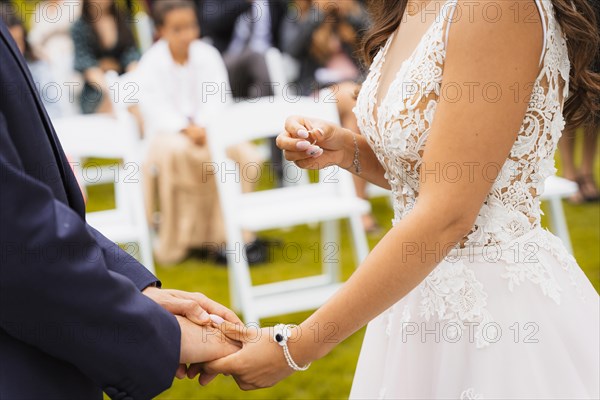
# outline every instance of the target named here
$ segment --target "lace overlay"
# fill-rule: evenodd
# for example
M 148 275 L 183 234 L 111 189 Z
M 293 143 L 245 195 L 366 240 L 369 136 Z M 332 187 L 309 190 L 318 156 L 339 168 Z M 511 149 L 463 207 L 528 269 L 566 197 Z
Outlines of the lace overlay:
M 558 239 L 540 227 L 541 212 L 540 199 L 546 178 L 555 173 L 554 154 L 565 123 L 562 113 L 565 99 L 568 93 L 570 64 L 565 39 L 555 18 L 551 1 L 540 1 L 546 29 L 546 38 L 539 74 L 533 85 L 532 95 L 516 140 L 478 214 L 473 227 L 457 249 L 498 247 L 505 249 L 512 243 L 528 234 L 531 241 L 549 251 L 569 274 L 572 282 L 576 286 L 576 262 Z M 385 176 L 391 185 L 394 210 L 394 225 L 412 210 L 419 193 L 420 173 L 424 149 L 440 96 L 446 49 L 446 31 L 451 10 L 456 6 L 456 0 L 449 0 L 444 5 L 439 16 L 429 28 L 414 51 L 402 64 L 375 114 L 376 98 L 381 72 L 393 35 L 388 40 L 376 56 L 360 92 L 354 109 L 360 129 L 385 170 Z M 422 298 L 418 314 L 428 320 L 433 317 L 455 323 L 464 330 L 464 322 L 474 323 L 480 328 L 494 319 L 487 310 L 487 294 L 466 261 L 460 259 L 442 263 L 434 269 L 418 288 Z M 504 251 L 501 257 L 506 265 L 503 275 L 510 291 L 527 279 L 540 287 L 544 294 L 559 304 L 562 289 L 550 270 L 541 261 L 529 262 L 511 257 Z M 479 349 L 490 344 L 481 338 L 481 332 L 476 329 L 476 344 Z M 407 321 L 414 310 L 404 309 L 403 313 Z M 468 391 L 463 398 L 478 398 Z M 394 309 L 388 311 L 387 317 L 391 322 Z M 386 332 L 390 334 L 389 323 Z
M 435 315 L 439 321 L 443 321 L 448 329 L 446 333 L 450 341 L 460 338 L 469 327 L 465 322 L 474 327 L 474 339 L 477 348 L 487 347 L 490 343 L 483 334 L 483 330 L 488 328 L 493 319 L 491 315 L 486 309 L 487 297 L 482 284 L 476 278 L 474 272 L 466 267 L 463 260 L 459 260 L 456 264 L 443 263 L 434 270 L 423 282 L 420 286 L 420 290 L 422 298 L 420 306 L 420 315 L 428 321 Z
M 474 388 L 468 388 L 462 392 L 460 396 L 460 400 L 476 400 L 485 399 L 482 395 L 475 392 Z
M 360 128 L 386 171 L 385 176 L 390 183 L 393 195 L 395 221 L 400 220 L 412 210 L 419 192 L 419 177 L 423 153 L 440 95 L 446 48 L 444 35 L 450 9 L 456 5 L 455 0 L 450 0 L 444 6 L 440 15 L 430 27 L 411 56 L 404 61 L 377 110 L 375 119 L 376 96 L 382 68 L 393 34 L 375 58 L 358 98 L 355 112 Z M 534 83 L 531 98 L 516 141 L 480 211 L 471 232 L 464 238 L 465 246 L 505 243 L 541 225 L 540 197 L 545 179 L 556 171 L 553 159 L 557 144 L 565 124 L 562 111 L 567 92 L 570 66 L 566 44 L 559 25 L 553 17 L 552 2 L 541 1 L 547 23 L 547 34 L 541 71 Z

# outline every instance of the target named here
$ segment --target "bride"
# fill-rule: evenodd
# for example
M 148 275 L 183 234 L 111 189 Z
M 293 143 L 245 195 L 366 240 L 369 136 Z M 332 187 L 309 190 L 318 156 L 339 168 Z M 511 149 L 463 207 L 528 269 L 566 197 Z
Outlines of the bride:
M 243 342 L 241 351 L 203 366 L 200 382 L 205 384 L 216 373 L 232 374 L 242 389 L 268 387 L 327 354 L 339 343 L 368 323 L 350 398 L 489 398 L 599 398 L 600 311 L 598 293 L 559 239 L 540 226 L 540 199 L 546 178 L 555 172 L 553 157 L 566 122 L 575 126 L 598 108 L 599 77 L 587 69 L 598 49 L 598 38 L 588 0 L 460 1 L 377 1 L 372 31 L 365 44 L 365 55 L 371 66 L 355 105 L 361 134 L 310 117 L 290 117 L 277 142 L 287 158 L 303 168 L 316 169 L 333 163 L 393 192 L 394 225 L 340 291 L 298 327 L 254 330 L 225 323 L 219 325 L 227 335 Z

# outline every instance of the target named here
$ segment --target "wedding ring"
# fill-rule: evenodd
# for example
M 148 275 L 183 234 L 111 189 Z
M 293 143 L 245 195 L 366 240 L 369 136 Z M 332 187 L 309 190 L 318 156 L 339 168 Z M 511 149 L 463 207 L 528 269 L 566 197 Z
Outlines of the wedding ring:
M 322 131 L 320 128 L 319 128 L 308 131 L 308 133 L 309 137 L 305 140 L 308 140 L 311 145 L 315 145 L 316 144 L 318 140 L 316 136 L 313 132 L 317 130 Z

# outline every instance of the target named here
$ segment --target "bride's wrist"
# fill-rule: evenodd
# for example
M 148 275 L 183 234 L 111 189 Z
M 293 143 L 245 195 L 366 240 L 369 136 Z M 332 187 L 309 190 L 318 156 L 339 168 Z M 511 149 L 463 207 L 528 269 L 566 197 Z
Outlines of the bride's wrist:
M 340 136 L 342 140 L 342 156 L 340 161 L 337 165 L 343 169 L 350 170 L 354 165 L 355 152 L 355 148 L 354 137 L 355 133 L 347 129 L 342 128 L 340 131 Z
M 315 341 L 313 336 L 310 331 L 301 325 L 300 325 L 291 330 L 291 334 L 288 343 L 290 353 L 295 363 L 300 366 L 304 366 L 325 356 L 322 351 L 321 343 Z

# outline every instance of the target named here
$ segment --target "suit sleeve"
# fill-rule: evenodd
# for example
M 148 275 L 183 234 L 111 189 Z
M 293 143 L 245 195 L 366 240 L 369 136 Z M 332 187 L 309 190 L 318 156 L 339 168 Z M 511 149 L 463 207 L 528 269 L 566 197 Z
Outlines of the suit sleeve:
M 94 228 L 87 224 L 87 230 L 94 238 L 97 244 L 101 249 L 108 269 L 126 277 L 133 282 L 136 287 L 141 291 L 151 285 L 156 283 L 159 288 L 161 286 L 161 282 L 145 267 L 129 254 L 112 241 L 107 238 Z
M 106 250 L 98 240 L 102 241 L 77 213 L 53 197 L 51 190 L 25 172 L 9 136 L 4 117 L 0 115 L 0 328 L 15 338 L 59 359 L 74 365 L 109 394 L 136 399 L 151 398 L 170 387 L 179 362 L 180 330 L 176 319 L 164 309 L 142 294 L 130 279 L 108 268 Z M 131 262 L 127 253 L 115 251 L 113 257 L 123 257 L 122 263 Z

